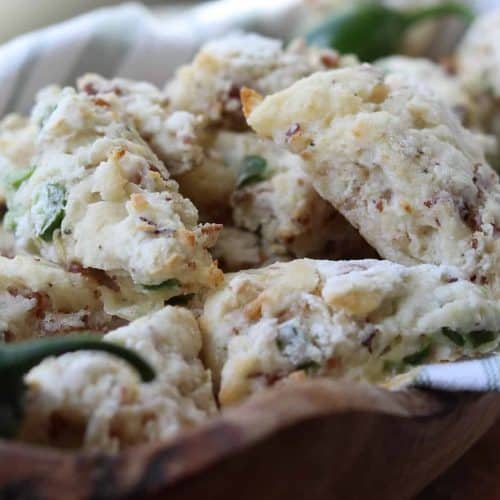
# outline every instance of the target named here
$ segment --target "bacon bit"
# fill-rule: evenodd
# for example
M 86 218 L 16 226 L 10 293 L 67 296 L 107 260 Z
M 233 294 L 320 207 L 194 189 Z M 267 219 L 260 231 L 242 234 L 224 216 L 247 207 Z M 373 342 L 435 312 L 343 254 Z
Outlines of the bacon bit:
M 320 56 L 320 61 L 325 67 L 330 68 L 334 68 L 338 67 L 339 62 L 340 58 L 338 54 L 334 52 L 324 50 L 326 51 L 321 51 Z
M 68 271 L 72 273 L 78 273 L 95 282 L 99 285 L 104 286 L 114 291 L 119 292 L 120 288 L 114 277 L 109 276 L 105 271 L 99 269 L 91 268 L 87 268 L 76 262 L 71 262 L 68 267 Z
M 455 202 L 457 208 L 461 219 L 472 231 L 477 231 L 480 227 L 480 222 L 478 219 L 478 214 L 463 200 L 459 200 L 461 201 Z
M 282 379 L 283 377 L 284 376 L 278 373 L 273 373 L 275 374 L 262 374 L 262 375 L 265 379 L 266 383 L 268 386 L 272 386 Z
M 488 278 L 485 276 L 481 276 L 480 279 L 480 284 L 483 285 L 487 285 L 489 282 Z
M 441 227 L 441 225 L 440 221 L 437 217 L 434 219 L 437 226 L 440 227 Z
M 48 296 L 39 292 L 32 292 L 24 296 L 27 298 L 35 300 L 35 305 L 32 309 L 35 316 L 39 319 L 44 317 L 45 311 L 50 307 L 50 301 Z
M 477 238 L 473 238 L 471 241 L 471 246 L 473 249 L 477 249 L 478 247 L 478 242 Z
M 427 200 L 423 202 L 424 206 L 428 207 L 426 208 L 430 208 L 437 203 L 435 199 L 430 199 L 432 200 Z
M 83 90 L 87 95 L 97 95 L 98 91 L 92 82 L 89 82 L 84 85 Z
M 241 87 L 233 83 L 230 88 L 227 95 L 228 95 L 229 98 L 236 99 L 240 100 L 240 95 Z
M 336 357 L 330 357 L 326 362 L 326 366 L 327 370 L 335 370 L 341 367 L 342 363 L 340 358 Z
M 451 283 L 457 282 L 458 280 L 458 278 L 454 277 L 448 277 L 444 278 L 444 280 L 445 282 L 450 284 Z
M 379 199 L 375 204 L 376 209 L 380 212 L 382 212 L 384 208 L 384 205 L 383 200 Z
M 110 107 L 110 105 L 107 101 L 100 97 L 96 97 L 94 100 L 94 103 L 99 106 L 106 107 Z
M 406 202 L 402 202 L 400 205 L 401 207 L 406 213 L 411 214 L 412 212 L 412 210 L 411 205 Z
M 300 134 L 301 132 L 301 127 L 299 123 L 295 123 L 291 125 L 286 132 L 285 135 L 287 139 L 290 139 L 296 135 Z
M 40 318 L 44 316 L 44 311 L 50 307 L 50 301 L 48 295 L 40 292 L 25 289 L 25 290 L 20 289 L 16 287 L 8 287 L 7 291 L 11 296 L 15 297 L 20 296 L 26 299 L 35 301 L 35 304 L 32 309 L 31 309 L 36 317 Z

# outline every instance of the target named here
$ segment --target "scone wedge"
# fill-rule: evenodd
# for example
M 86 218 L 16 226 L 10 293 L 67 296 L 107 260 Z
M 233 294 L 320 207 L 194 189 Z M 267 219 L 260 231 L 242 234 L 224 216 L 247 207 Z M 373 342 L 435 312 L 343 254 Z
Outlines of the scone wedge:
M 195 317 L 185 308 L 167 307 L 149 316 L 146 316 L 104 336 L 105 340 L 126 346 L 144 357 L 156 369 L 157 377 L 152 383 L 143 383 L 128 365 L 106 354 L 94 352 L 78 352 L 47 359 L 29 372 L 25 379 L 28 388 L 26 402 L 25 418 L 20 431 L 20 438 L 26 441 L 60 447 L 115 452 L 130 446 L 169 438 L 180 430 L 200 423 L 216 412 L 210 376 L 198 357 L 201 347 L 201 337 Z
M 213 373 L 221 405 L 232 404 L 253 393 L 275 384 L 316 376 L 323 376 L 382 384 L 388 383 L 393 377 L 421 363 L 451 361 L 466 356 L 476 356 L 496 349 L 500 340 L 500 306 L 487 288 L 471 283 L 460 270 L 446 266 L 420 265 L 408 267 L 386 261 L 369 260 L 347 261 L 330 261 L 303 259 L 285 263 L 276 263 L 268 267 L 226 275 L 225 285 L 208 296 L 200 320 L 204 341 L 205 360 Z
M 164 291 L 164 301 L 172 296 L 195 292 L 216 285 L 223 276 L 207 250 L 215 243 L 220 227 L 215 224 L 199 224 L 197 211 L 193 204 L 179 193 L 177 183 L 171 179 L 165 166 L 142 139 L 121 107 L 101 97 L 79 93 L 70 88 L 48 89 L 41 93 L 32 118 L 39 126 L 33 172 L 19 186 L 9 201 L 7 223 L 14 232 L 17 247 L 68 267 L 74 265 L 101 270 L 121 286 L 134 286 L 141 291 Z
M 471 281 L 490 287 L 500 296 L 499 270 L 500 266 L 500 185 L 497 173 L 486 162 L 482 146 L 475 136 L 461 125 L 457 117 L 430 92 L 402 82 L 399 78 L 384 74 L 369 64 L 356 67 L 317 73 L 300 81 L 283 91 L 259 100 L 252 98 L 257 104 L 247 109 L 248 122 L 262 137 L 271 138 L 302 156 L 312 183 L 321 196 L 331 202 L 384 258 L 406 265 L 425 263 L 453 265 L 465 270 Z

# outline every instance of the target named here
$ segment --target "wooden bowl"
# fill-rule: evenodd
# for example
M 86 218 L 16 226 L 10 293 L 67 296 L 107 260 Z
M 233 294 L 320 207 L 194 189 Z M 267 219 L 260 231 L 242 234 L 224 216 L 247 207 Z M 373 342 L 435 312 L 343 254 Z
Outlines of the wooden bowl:
M 412 390 L 393 392 L 371 386 L 326 380 L 311 380 L 296 385 L 278 387 L 257 395 L 238 406 L 227 410 L 201 427 L 179 435 L 175 440 L 134 448 L 115 456 L 95 453 L 71 453 L 5 441 L 0 443 L 0 498 L 9 500 L 152 499 L 187 500 L 204 499 L 258 500 L 291 499 L 410 499 L 461 456 L 500 417 L 500 393 L 437 393 Z

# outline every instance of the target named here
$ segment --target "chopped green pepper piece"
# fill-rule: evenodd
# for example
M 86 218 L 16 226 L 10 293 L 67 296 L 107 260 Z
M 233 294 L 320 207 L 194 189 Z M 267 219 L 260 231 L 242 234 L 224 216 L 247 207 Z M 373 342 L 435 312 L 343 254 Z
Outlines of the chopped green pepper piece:
M 170 279 L 168 279 L 158 284 L 150 285 L 142 285 L 144 289 L 151 291 L 156 291 L 161 290 L 178 287 L 181 286 L 181 282 L 178 280 L 174 278 Z
M 486 330 L 479 330 L 477 331 L 473 331 L 468 334 L 468 338 L 474 348 L 476 348 L 491 341 L 495 340 L 497 334 L 494 332 Z
M 420 350 L 412 354 L 408 355 L 403 358 L 403 363 L 413 365 L 417 365 L 422 363 L 429 355 L 431 351 L 431 348 L 430 343 Z
M 243 158 L 237 183 L 237 188 L 239 189 L 249 184 L 262 181 L 266 179 L 265 174 L 267 167 L 267 161 L 263 157 L 256 155 L 248 155 Z
M 26 388 L 24 381 L 24 376 L 28 371 L 47 357 L 82 350 L 105 351 L 124 360 L 137 370 L 143 381 L 148 382 L 155 378 L 155 371 L 143 358 L 134 352 L 120 345 L 103 341 L 98 336 L 78 336 L 47 338 L 0 346 L 0 380 L 2 380 L 2 386 L 0 390 L 0 438 L 7 438 L 14 437 L 16 433 L 23 416 L 24 399 Z
M 37 193 L 31 210 L 33 217 L 37 236 L 46 241 L 51 241 L 53 236 L 54 231 L 60 227 L 65 214 L 66 196 L 66 190 L 60 183 L 46 183 Z
M 18 189 L 22 183 L 29 179 L 35 170 L 35 166 L 30 166 L 23 169 L 18 169 L 9 173 L 6 178 L 7 189 L 14 191 Z
M 451 2 L 425 7 L 411 11 L 402 11 L 374 2 L 368 2 L 352 8 L 340 14 L 336 15 L 309 33 L 306 38 L 309 43 L 321 46 L 331 47 L 342 53 L 356 54 L 363 61 L 369 62 L 398 52 L 405 32 L 413 25 L 423 20 L 452 15 L 458 16 L 468 23 L 474 18 L 471 10 L 465 6 L 455 2 Z
M 456 331 L 448 327 L 444 327 L 441 329 L 441 333 L 447 338 L 457 345 L 461 347 L 465 345 L 465 337 Z

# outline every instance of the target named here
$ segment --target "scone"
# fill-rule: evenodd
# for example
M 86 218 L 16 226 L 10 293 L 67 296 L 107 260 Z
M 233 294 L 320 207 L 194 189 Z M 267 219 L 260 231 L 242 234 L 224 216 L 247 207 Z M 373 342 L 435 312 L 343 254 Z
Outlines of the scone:
M 113 102 L 67 89 L 49 89 L 41 94 L 33 112 L 33 120 L 40 124 L 34 161 L 36 167 L 28 178 L 22 182 L 10 200 L 6 223 L 14 230 L 17 247 L 66 266 L 74 264 L 103 271 L 118 281 L 127 281 L 139 289 L 164 292 L 164 299 L 213 286 L 223 278 L 207 249 L 214 244 L 221 227 L 215 224 L 199 224 L 197 210 L 191 202 L 178 193 L 178 184 L 169 178 L 169 172 L 142 139 L 120 108 L 115 110 Z
M 150 146 L 154 152 L 165 164 L 170 174 L 175 176 L 187 171 L 202 163 L 204 159 L 203 146 L 203 130 L 201 126 L 201 118 L 185 111 L 171 111 L 168 98 L 157 88 L 152 84 L 119 78 L 109 80 L 95 74 L 87 74 L 78 79 L 77 87 L 79 91 L 113 103 L 113 107 L 122 109 L 142 137 Z
M 142 383 L 136 373 L 122 361 L 103 353 L 89 352 L 71 353 L 47 359 L 29 372 L 25 379 L 28 388 L 25 415 L 20 434 L 21 440 L 60 447 L 116 452 L 129 446 L 166 439 L 183 429 L 199 424 L 216 411 L 209 372 L 203 366 L 198 357 L 201 347 L 201 337 L 195 318 L 185 308 L 167 307 L 153 315 L 147 316 L 108 334 L 104 338 L 133 349 L 151 363 L 158 376 L 152 383 Z
M 327 261 L 303 259 L 285 263 L 277 263 L 265 268 L 226 275 L 224 286 L 208 295 L 200 321 L 204 342 L 204 354 L 207 365 L 212 369 L 221 405 L 232 404 L 253 393 L 284 380 L 292 381 L 314 376 L 324 376 L 376 383 L 386 383 L 395 375 L 421 363 L 446 361 L 487 352 L 497 348 L 500 338 L 500 306 L 488 289 L 470 282 L 459 269 L 446 266 L 421 265 L 408 267 L 386 261 L 369 260 L 347 261 Z
M 282 41 L 264 37 L 253 33 L 234 33 L 209 42 L 202 47 L 191 64 L 179 68 L 175 76 L 166 86 L 166 93 L 174 109 L 183 110 L 202 115 L 210 123 L 238 130 L 247 128 L 241 112 L 240 91 L 241 86 L 250 86 L 264 94 L 272 93 L 287 87 L 297 80 L 316 71 L 348 65 L 357 64 L 356 59 L 351 56 L 342 56 L 331 50 L 308 47 L 299 40 L 284 50 Z
M 500 8 L 483 14 L 472 24 L 458 48 L 456 56 L 456 65 L 459 78 L 475 103 L 479 112 L 479 116 L 486 131 L 493 133 L 500 139 Z
M 249 123 L 262 137 L 271 138 L 303 157 L 306 170 L 316 190 L 336 207 L 378 252 L 383 257 L 402 264 L 432 263 L 453 265 L 465 270 L 471 281 L 491 287 L 496 295 L 500 295 L 498 272 L 500 264 L 500 186 L 498 176 L 485 160 L 481 144 L 461 124 L 451 110 L 423 88 L 407 85 L 369 65 L 362 65 L 357 67 L 317 73 L 296 83 L 289 88 L 264 99 L 250 89 L 242 92 Z
M 99 284 L 90 278 L 77 273 L 67 272 L 58 266 L 35 257 L 25 256 L 18 256 L 13 259 L 0 257 L 0 341 L 13 342 L 40 336 L 58 335 L 81 331 L 105 332 L 124 323 L 116 317 L 104 311 Z
M 326 201 L 319 196 L 304 171 L 302 158 L 287 151 L 285 147 L 275 145 L 272 141 L 260 139 L 252 132 L 235 132 L 221 130 L 216 136 L 210 148 L 213 161 L 193 170 L 178 178 L 182 193 L 187 196 L 199 207 L 202 213 L 217 217 L 226 212 L 225 219 L 214 219 L 257 236 L 260 257 L 260 263 L 278 260 L 288 260 L 295 257 L 327 256 L 333 258 L 374 257 L 375 253 L 352 226 Z M 221 257 L 225 263 L 235 259 Z M 228 247 L 223 242 L 218 249 Z

